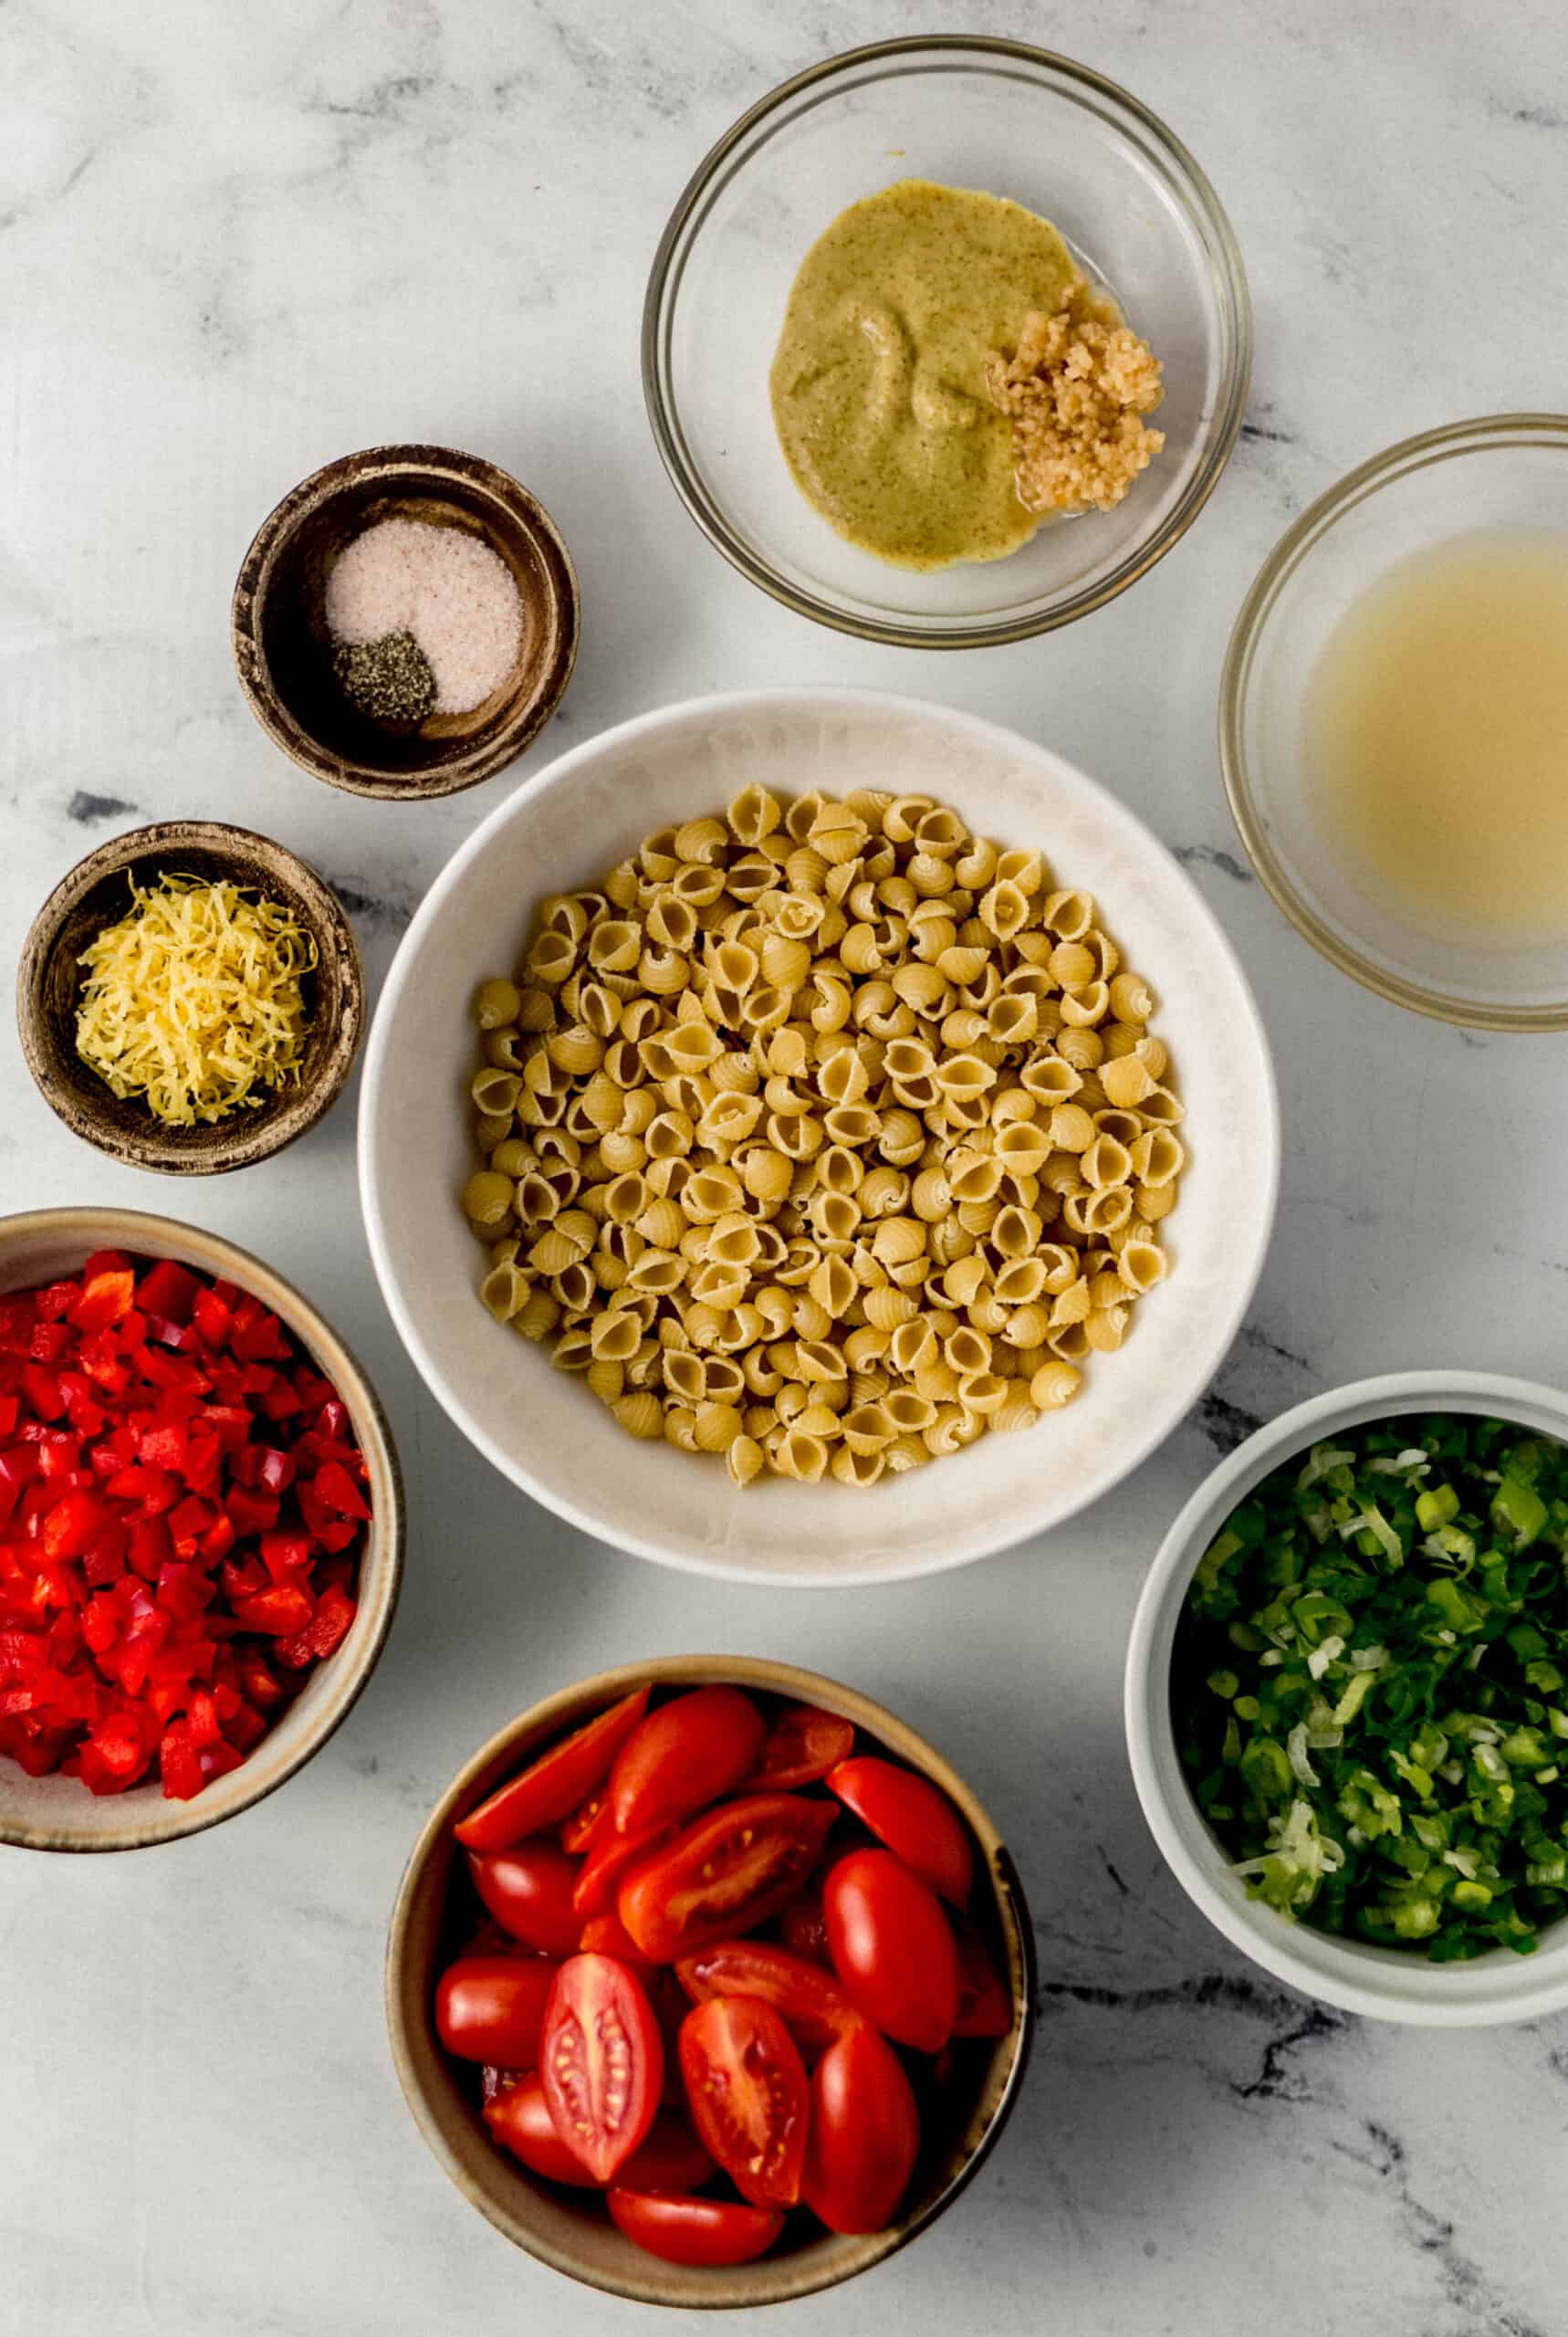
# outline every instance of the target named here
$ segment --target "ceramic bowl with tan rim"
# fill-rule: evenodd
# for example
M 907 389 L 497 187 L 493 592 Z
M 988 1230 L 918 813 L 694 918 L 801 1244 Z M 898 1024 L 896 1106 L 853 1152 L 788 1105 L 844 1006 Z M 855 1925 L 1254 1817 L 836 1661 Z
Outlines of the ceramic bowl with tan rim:
M 210 1175 L 246 1167 L 280 1151 L 317 1124 L 340 1095 L 353 1064 L 364 1022 L 364 981 L 357 944 L 341 905 L 327 884 L 298 856 L 268 837 L 225 823 L 180 821 L 143 827 L 105 843 L 79 862 L 58 884 L 38 912 L 23 945 L 17 976 L 17 1021 L 25 1060 L 47 1102 L 73 1132 L 119 1161 L 171 1175 Z M 99 934 L 125 917 L 133 906 L 132 887 L 152 888 L 166 875 L 193 876 L 206 883 L 231 882 L 289 910 L 314 944 L 317 961 L 302 980 L 307 1029 L 298 1075 L 217 1121 L 174 1126 L 157 1119 L 141 1096 L 120 1097 L 76 1051 L 77 1015 L 84 982 L 79 955 Z
M 490 777 L 520 753 L 553 714 L 571 676 L 580 634 L 580 602 L 574 564 L 549 515 L 528 489 L 494 464 L 456 450 L 424 445 L 382 445 L 342 456 L 299 483 L 265 520 L 243 561 L 233 597 L 231 633 L 237 674 L 252 710 L 275 744 L 312 775 L 347 791 L 394 801 L 448 795 Z M 359 712 L 337 686 L 325 612 L 327 582 L 338 557 L 355 538 L 384 519 L 408 519 L 472 536 L 499 555 L 517 586 L 524 614 L 521 639 L 513 665 L 481 704 L 465 713 L 430 714 L 415 724 L 383 725 Z
M 833 2287 L 882 2261 L 929 2227 L 955 2201 L 995 2144 L 1019 2093 L 1033 2034 L 1036 1973 L 1031 1920 L 1015 1865 L 985 1807 L 932 1745 L 873 1700 L 821 1675 L 763 1659 L 715 1655 L 658 1658 L 608 1672 L 555 1693 L 506 1725 L 465 1764 L 434 1808 L 413 1850 L 392 1913 L 387 1954 L 386 2000 L 392 2055 L 405 2096 L 425 2142 L 463 2195 L 514 2243 L 571 2279 L 638 2301 L 683 2308 L 734 2308 L 785 2301 Z M 803 2215 L 792 2218 L 773 2252 L 747 2265 L 721 2269 L 673 2265 L 639 2249 L 610 2223 L 596 2195 L 560 2188 L 537 2178 L 489 2138 L 463 2067 L 446 2056 L 434 2033 L 431 2006 L 440 1969 L 465 1945 L 450 1890 L 455 1854 L 452 1827 L 532 1756 L 640 1685 L 670 1690 L 719 1682 L 830 1709 L 853 1723 L 861 1749 L 881 1751 L 930 1780 L 958 1810 L 977 1850 L 971 1911 L 1008 1985 L 1013 2016 L 1007 2036 L 972 2048 L 976 2067 L 955 2091 L 953 2123 L 945 2133 L 925 2133 L 911 2186 L 895 2222 L 875 2235 L 833 2236 Z
M 383 989 L 365 1055 L 358 1155 L 368 1242 L 384 1297 L 415 1365 L 457 1426 L 513 1482 L 587 1533 L 673 1567 L 770 1586 L 835 1587 L 889 1581 L 959 1566 L 1062 1523 L 1131 1472 L 1196 1403 L 1240 1325 L 1268 1244 L 1278 1184 L 1279 1116 L 1267 1037 L 1231 946 L 1184 870 L 1126 806 L 1047 747 L 971 715 L 915 698 L 845 687 L 777 687 L 700 697 L 631 719 L 565 753 L 512 793 L 462 844 L 419 907 Z M 1172 1273 L 1144 1306 L 1122 1352 L 1095 1356 L 1078 1399 L 1022 1433 L 996 1434 L 866 1488 L 773 1478 L 738 1488 L 719 1461 L 657 1440 L 634 1443 L 577 1374 L 552 1368 L 548 1349 L 488 1317 L 478 1294 L 486 1262 L 459 1203 L 478 1166 L 468 1088 L 480 1058 L 472 1009 L 478 984 L 515 966 L 543 899 L 593 884 L 658 829 L 719 811 L 750 782 L 785 798 L 896 786 L 951 806 L 976 834 L 1042 852 L 1057 884 L 1092 893 L 1116 945 L 1150 986 L 1186 1114 L 1179 1204 L 1166 1221 Z
M 296 1699 L 242 1764 L 188 1801 L 163 1798 L 156 1776 L 116 1796 L 96 1797 L 75 1778 L 57 1773 L 32 1778 L 10 1759 L 0 1755 L 0 1842 L 22 1848 L 63 1851 L 131 1850 L 195 1834 L 247 1808 L 286 1783 L 329 1739 L 353 1706 L 381 1654 L 395 1609 L 402 1566 L 404 1523 L 401 1474 L 391 1430 L 374 1390 L 351 1352 L 300 1292 L 255 1256 L 216 1235 L 162 1216 L 117 1209 L 59 1208 L 0 1218 L 0 1294 L 34 1288 L 78 1271 L 89 1254 L 110 1247 L 141 1258 L 170 1258 L 203 1274 L 230 1280 L 272 1310 L 347 1405 L 353 1436 L 368 1464 L 371 1515 L 360 1556 L 355 1620 L 340 1649 L 312 1670 Z

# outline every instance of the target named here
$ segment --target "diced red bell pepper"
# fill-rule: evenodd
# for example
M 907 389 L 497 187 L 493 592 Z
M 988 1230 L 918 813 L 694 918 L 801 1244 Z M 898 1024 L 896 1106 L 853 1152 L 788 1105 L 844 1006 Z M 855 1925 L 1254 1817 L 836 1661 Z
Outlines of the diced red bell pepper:
M 278 1521 L 280 1504 L 277 1496 L 251 1492 L 243 1486 L 233 1485 L 225 1496 L 224 1506 L 239 1535 L 261 1534 L 276 1526 Z
M 235 1713 L 225 1723 L 224 1733 L 229 1744 L 243 1755 L 249 1753 L 267 1733 L 270 1724 L 263 1714 L 249 1704 L 242 1703 Z
M 285 1362 L 291 1358 L 287 1337 L 277 1317 L 257 1300 L 246 1293 L 235 1308 L 230 1346 L 233 1353 L 243 1360 Z
M 168 1526 L 177 1556 L 187 1559 L 194 1555 L 203 1537 L 214 1521 L 217 1513 L 208 1504 L 188 1494 L 168 1514 Z
M 313 1483 L 318 1498 L 339 1515 L 364 1520 L 370 1517 L 369 1505 L 342 1462 L 334 1460 L 324 1464 L 318 1472 Z
M 46 1480 L 70 1479 L 79 1467 L 81 1460 L 81 1442 L 79 1438 L 57 1433 L 40 1440 L 36 1444 L 38 1474 Z
M 112 1514 L 97 1495 L 75 1489 L 66 1493 L 48 1512 L 44 1520 L 42 1544 L 46 1557 L 62 1563 L 83 1556 Z
M 309 1538 L 303 1533 L 296 1530 L 275 1529 L 262 1534 L 260 1544 L 262 1560 L 273 1583 L 299 1588 L 299 1577 L 308 1570 L 310 1560 Z
M 225 1556 L 237 1543 L 237 1531 L 226 1512 L 219 1511 L 214 1516 L 212 1524 L 201 1539 L 201 1553 L 204 1563 L 210 1567 Z
M 261 1411 L 270 1422 L 279 1423 L 298 1417 L 304 1409 L 301 1399 L 282 1373 L 271 1372 L 267 1375 L 262 1385 L 253 1390 Z
M 116 1265 L 106 1265 L 87 1273 L 80 1291 L 70 1310 L 70 1319 L 78 1330 L 91 1334 L 121 1323 L 131 1309 L 136 1294 L 134 1274 L 128 1263 L 122 1262 Z
M 226 1348 L 232 1329 L 232 1310 L 219 1294 L 216 1286 L 200 1289 L 193 1304 L 191 1320 L 204 1344 L 212 1351 Z
M 281 1494 L 294 1483 L 297 1472 L 297 1463 L 293 1453 L 272 1447 L 261 1446 L 254 1448 L 259 1454 L 258 1483 L 262 1489 L 273 1494 Z
M 142 1462 L 150 1467 L 178 1472 L 183 1471 L 188 1447 L 188 1430 L 184 1421 L 176 1418 L 155 1414 L 141 1428 L 139 1438 L 139 1451 Z
M 169 1261 L 139 1269 L 119 1252 L 105 1252 L 47 1290 L 0 1297 L 0 1752 L 37 1775 L 59 1767 L 95 1792 L 120 1792 L 144 1776 L 156 1753 L 165 1792 L 190 1795 L 245 1759 L 294 1690 L 293 1675 L 336 1651 L 356 1614 L 354 1549 L 368 1516 L 367 1473 L 340 1398 L 260 1300 Z
M 277 1703 L 284 1693 L 283 1688 L 258 1651 L 246 1650 L 239 1656 L 239 1674 L 244 1692 L 250 1703 L 266 1711 Z
M 285 1637 L 302 1631 L 312 1619 L 313 1604 L 308 1593 L 294 1586 L 277 1585 L 255 1593 L 235 1604 L 235 1616 L 242 1628 L 266 1636 Z
M 28 1406 L 37 1419 L 49 1423 L 58 1420 L 65 1411 L 65 1401 L 57 1374 L 47 1366 L 30 1361 L 24 1366 L 22 1373 L 22 1389 Z
M 186 1800 L 193 1798 L 207 1782 L 187 1724 L 173 1719 L 164 1732 L 160 1747 L 160 1766 L 163 1797 Z
M 203 1423 L 214 1433 L 221 1453 L 234 1455 L 243 1451 L 252 1432 L 252 1417 L 246 1406 L 210 1402 L 204 1408 Z
M 151 1316 L 162 1317 L 177 1326 L 191 1322 L 204 1288 L 197 1276 L 187 1267 L 172 1260 L 160 1260 L 143 1275 L 137 1295 L 140 1307 Z
M 187 1488 L 192 1493 L 216 1499 L 220 1492 L 224 1467 L 224 1454 L 215 1435 L 199 1420 L 192 1426 L 184 1475 Z
M 135 1572 L 149 1582 L 155 1583 L 162 1568 L 173 1557 L 173 1545 L 165 1520 L 161 1516 L 135 1518 L 130 1528 L 129 1560 Z
M 99 1588 L 118 1578 L 124 1572 L 129 1537 L 128 1530 L 120 1520 L 112 1520 L 97 1536 L 83 1559 L 84 1577 L 89 1588 Z

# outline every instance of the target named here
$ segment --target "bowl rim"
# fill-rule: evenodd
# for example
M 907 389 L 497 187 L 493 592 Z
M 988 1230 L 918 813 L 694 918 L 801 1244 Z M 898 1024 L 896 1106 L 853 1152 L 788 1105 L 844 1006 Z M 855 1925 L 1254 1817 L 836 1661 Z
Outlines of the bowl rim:
M 750 1655 L 690 1653 L 658 1656 L 619 1665 L 554 1691 L 506 1723 L 465 1761 L 425 1818 L 408 1855 L 389 1918 L 383 1964 L 383 2003 L 391 2053 L 402 2091 L 419 2133 L 450 2181 L 512 2243 L 576 2282 L 637 2301 L 671 2306 L 652 2286 L 595 2278 L 563 2250 L 530 2233 L 525 2237 L 500 2203 L 470 2187 L 461 2163 L 448 2146 L 420 2082 L 405 2031 L 401 2001 L 409 1965 L 408 1937 L 413 1901 L 425 1867 L 476 1780 L 521 1742 L 544 1744 L 556 1732 L 608 1706 L 643 1684 L 676 1689 L 711 1683 L 731 1684 L 839 1711 L 890 1753 L 937 1784 L 955 1804 L 980 1850 L 1004 1934 L 1017 1946 L 1019 1986 L 1009 1987 L 1014 2011 L 1011 2059 L 1001 2092 L 975 2149 L 920 2215 L 885 2234 L 856 2236 L 862 2259 L 825 2278 L 781 2279 L 765 2298 L 718 2292 L 726 2280 L 772 2270 L 784 2275 L 789 2255 L 714 2273 L 716 2294 L 686 2309 L 716 2309 L 782 2302 L 839 2287 L 884 2260 L 930 2227 L 967 2186 L 992 2152 L 1015 2109 L 1030 2059 L 1038 2021 L 1039 1975 L 1033 1921 L 1018 1867 L 988 1808 L 937 1747 L 875 1699 L 827 1675 L 789 1663 Z
M 252 713 L 266 736 L 309 776 L 345 792 L 385 802 L 438 800 L 489 780 L 522 754 L 554 715 L 571 680 L 580 643 L 582 602 L 575 563 L 555 520 L 530 488 L 489 458 L 431 442 L 384 442 L 350 451 L 321 465 L 288 489 L 262 520 L 240 563 L 230 602 L 230 645 L 237 679 Z M 437 486 L 443 477 L 456 477 L 508 508 L 536 539 L 549 568 L 550 602 L 559 638 L 555 660 L 538 697 L 520 706 L 499 732 L 444 764 L 424 770 L 390 771 L 330 755 L 296 718 L 272 681 L 262 636 L 260 608 L 279 556 L 308 513 L 349 488 L 384 475 L 390 480 L 402 474 Z
M 1156 114 L 1118 83 L 1059 52 L 1002 36 L 918 33 L 865 44 L 820 60 L 775 87 L 749 107 L 707 152 L 681 193 L 656 247 L 644 298 L 641 339 L 641 362 L 645 408 L 661 462 L 684 507 L 705 537 L 738 572 L 786 607 L 834 631 L 890 645 L 942 651 L 992 646 L 1022 641 L 1059 628 L 1106 604 L 1146 573 L 1186 534 L 1207 503 L 1229 461 L 1245 413 L 1254 349 L 1251 302 L 1239 245 L 1213 184 L 1186 147 Z M 1234 344 L 1224 382 L 1218 433 L 1179 501 L 1104 579 L 1051 605 L 1006 618 L 935 631 L 915 621 L 860 616 L 792 584 L 739 538 L 699 480 L 688 456 L 676 399 L 664 384 L 667 331 L 690 247 L 686 232 L 730 156 L 767 118 L 805 92 L 845 71 L 902 56 L 941 53 L 1008 58 L 1073 81 L 1124 110 L 1175 165 L 1193 208 L 1213 238 L 1207 256 L 1220 312 L 1228 322 Z
M 169 1243 L 212 1252 L 245 1288 L 262 1297 L 308 1347 L 349 1407 L 357 1439 L 373 1449 L 389 1493 L 386 1513 L 371 1519 L 377 1554 L 374 1623 L 347 1691 L 275 1775 L 248 1790 L 236 1787 L 230 1806 L 203 1810 L 203 1796 L 185 1803 L 158 1797 L 147 1805 L 149 1815 L 128 1820 L 113 1835 L 62 1836 L 57 1827 L 9 1818 L 0 1810 L 0 1845 L 70 1855 L 134 1850 L 187 1839 L 243 1814 L 285 1786 L 330 1739 L 360 1700 L 382 1653 L 397 1608 L 406 1553 L 406 1505 L 401 1466 L 390 1420 L 370 1378 L 350 1347 L 287 1277 L 223 1234 L 156 1213 L 114 1207 L 65 1205 L 0 1216 L 0 1257 L 16 1237 L 46 1235 L 152 1255 L 167 1254 Z M 361 1606 L 372 1538 L 368 1535 L 358 1583 Z
M 1145 1819 L 1166 1864 L 1198 1910 L 1236 1947 L 1277 1979 L 1339 2010 L 1412 2025 L 1456 2029 L 1529 2019 L 1568 2007 L 1568 1917 L 1553 1928 L 1557 1938 L 1525 1958 L 1501 1948 L 1464 1964 L 1434 1965 L 1405 1951 L 1348 1941 L 1294 1923 L 1221 1884 L 1227 1854 L 1207 1830 L 1181 1772 L 1169 1707 L 1169 1662 L 1174 1635 L 1191 1577 L 1214 1529 L 1263 1477 L 1326 1433 L 1410 1413 L 1455 1411 L 1527 1421 L 1531 1410 L 1557 1425 L 1542 1430 L 1568 1441 L 1568 1393 L 1540 1383 L 1452 1365 L 1378 1374 L 1338 1386 L 1276 1415 L 1207 1472 L 1168 1528 L 1146 1574 L 1129 1632 L 1124 1680 L 1124 1713 L 1129 1764 Z M 1198 1855 L 1199 1838 L 1210 1843 L 1209 1856 Z
M 277 1156 L 315 1127 L 337 1101 L 349 1079 L 363 1035 L 365 980 L 358 940 L 334 886 L 289 846 L 258 831 L 221 821 L 171 819 L 126 831 L 95 846 L 60 877 L 33 917 L 18 955 L 16 1009 L 20 1050 L 40 1095 L 68 1129 L 109 1157 L 162 1175 L 224 1175 Z M 182 1143 L 187 1130 L 153 1124 L 134 1131 L 109 1126 L 96 1108 L 57 1082 L 46 1046 L 41 987 L 63 925 L 78 902 L 102 881 L 166 850 L 172 865 L 183 850 L 223 856 L 249 847 L 262 863 L 277 861 L 305 904 L 319 949 L 329 944 L 336 960 L 330 991 L 337 1032 L 310 1085 L 274 1091 L 277 1107 L 262 1114 L 258 1124 L 243 1113 L 230 1125 L 225 1140 L 197 1151 Z
M 1063 755 L 987 718 L 912 695 L 849 685 L 789 685 L 702 694 L 628 718 L 575 744 L 517 786 L 458 846 L 429 886 L 400 944 L 382 986 L 365 1053 L 357 1134 L 361 1205 L 370 1254 L 384 1303 L 421 1379 L 471 1444 L 531 1498 L 599 1543 L 692 1575 L 772 1588 L 846 1589 L 934 1576 L 998 1555 L 1044 1530 L 1055 1531 L 1128 1478 L 1174 1430 L 1218 1368 L 1245 1318 L 1272 1239 L 1281 1179 L 1281 1129 L 1278 1086 L 1267 1031 L 1244 968 L 1221 923 L 1191 880 L 1136 812 Z M 609 1535 L 583 1504 L 545 1488 L 527 1464 L 482 1429 L 430 1356 L 421 1326 L 405 1302 L 382 1219 L 371 1130 L 392 1021 L 427 932 L 469 867 L 528 802 L 565 783 L 589 760 L 713 710 L 758 715 L 820 703 L 823 697 L 871 712 L 950 725 L 982 742 L 1046 755 L 1116 819 L 1129 823 L 1172 867 L 1192 916 L 1229 964 L 1265 1074 L 1259 1106 L 1268 1164 L 1254 1252 L 1225 1312 L 1209 1319 L 1202 1334 L 1210 1356 L 1201 1382 L 1191 1393 L 1151 1409 L 1122 1443 L 1123 1460 L 1113 1476 L 1077 1493 L 1045 1530 L 1015 1510 L 993 1509 L 988 1525 L 996 1537 L 904 1571 L 863 1570 L 848 1558 L 826 1582 L 817 1572 L 771 1568 L 766 1577 L 648 1533 Z
M 1511 1033 L 1568 1029 L 1568 1001 L 1515 1008 L 1454 997 L 1377 965 L 1333 930 L 1301 895 L 1274 850 L 1257 810 L 1246 743 L 1246 719 L 1253 665 L 1279 595 L 1336 522 L 1395 480 L 1437 463 L 1496 447 L 1534 444 L 1568 451 L 1568 414 L 1522 410 L 1473 417 L 1411 435 L 1365 459 L 1317 497 L 1276 541 L 1260 567 L 1234 621 L 1224 659 L 1218 704 L 1218 749 L 1221 770 L 1233 823 L 1259 878 L 1280 911 L 1317 952 L 1338 970 L 1386 1001 L 1450 1025 Z

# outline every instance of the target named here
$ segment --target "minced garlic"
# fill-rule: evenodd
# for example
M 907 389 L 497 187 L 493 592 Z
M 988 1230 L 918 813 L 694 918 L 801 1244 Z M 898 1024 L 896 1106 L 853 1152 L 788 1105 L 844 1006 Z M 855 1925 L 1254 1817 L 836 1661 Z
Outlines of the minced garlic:
M 302 979 L 317 964 L 317 946 L 289 909 L 232 882 L 165 875 L 155 887 L 131 886 L 134 907 L 123 919 L 100 932 L 78 960 L 88 971 L 77 1019 L 77 1053 L 119 1097 L 142 1096 L 154 1117 L 171 1126 L 218 1121 L 235 1108 L 262 1105 L 261 1088 L 276 1089 L 298 1077 L 307 1021 Z
M 1026 317 L 1014 356 L 995 350 L 986 360 L 985 378 L 992 402 L 1011 418 L 1015 486 L 1019 501 L 1031 512 L 1113 508 L 1165 443 L 1163 433 L 1145 428 L 1139 418 L 1157 407 L 1163 396 L 1163 369 L 1145 342 L 1123 323 L 1113 321 L 1078 273 L 1055 312 L 1033 311 Z

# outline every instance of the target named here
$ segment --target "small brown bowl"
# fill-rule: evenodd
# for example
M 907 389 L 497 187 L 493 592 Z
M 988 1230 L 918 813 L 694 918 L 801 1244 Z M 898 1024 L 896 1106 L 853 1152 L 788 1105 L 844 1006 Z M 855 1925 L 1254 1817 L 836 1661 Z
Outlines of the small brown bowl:
M 389 1424 L 375 1392 L 351 1352 L 300 1292 L 249 1252 L 212 1233 L 162 1216 L 123 1210 L 67 1207 L 0 1218 L 0 1293 L 35 1288 L 77 1272 L 93 1252 L 111 1248 L 140 1256 L 172 1259 L 203 1273 L 230 1280 L 271 1308 L 335 1389 L 349 1410 L 353 1435 L 368 1464 L 371 1517 L 360 1560 L 356 1617 L 341 1646 L 311 1672 L 297 1698 L 239 1767 L 215 1779 L 190 1801 L 163 1798 L 156 1776 L 116 1796 L 96 1797 L 77 1779 L 57 1772 L 35 1778 L 0 1755 L 0 1843 L 37 1850 L 76 1852 L 129 1850 L 194 1835 L 251 1807 L 286 1783 L 331 1736 L 358 1700 L 382 1652 L 396 1607 L 403 1561 L 404 1519 L 401 1473 Z
M 1036 1973 L 1031 1921 L 1015 1865 L 983 1805 L 935 1749 L 883 1706 L 832 1680 L 781 1663 L 743 1657 L 686 1655 L 620 1667 L 559 1692 L 507 1724 L 465 1766 L 437 1805 L 413 1848 L 391 1919 L 386 1969 L 386 2002 L 392 2054 L 404 2094 L 426 2143 L 464 2196 L 514 2243 L 572 2279 L 637 2301 L 683 2308 L 735 2308 L 786 2301 L 834 2287 L 877 2264 L 930 2226 L 956 2199 L 994 2145 L 1017 2100 L 1033 2037 Z M 908 2196 L 894 2226 L 874 2235 L 842 2237 L 820 2230 L 750 2264 L 727 2269 L 678 2267 L 640 2250 L 611 2224 L 593 2195 L 558 2188 L 535 2177 L 491 2140 L 471 2094 L 435 2037 L 431 2011 L 437 1973 L 464 1943 L 448 1894 L 455 1855 L 452 1827 L 534 1752 L 644 1682 L 678 1689 L 718 1682 L 821 1706 L 850 1719 L 862 1738 L 929 1779 L 958 1809 L 977 1848 L 973 1913 L 1009 1987 L 1012 2026 L 989 2049 L 977 2040 L 961 2130 L 923 2147 Z
M 325 1114 L 344 1086 L 362 1033 L 365 985 L 357 944 L 341 906 L 322 879 L 287 849 L 263 835 L 219 823 L 170 822 L 137 830 L 102 844 L 69 872 L 41 907 L 24 942 L 17 977 L 17 1018 L 24 1056 L 45 1099 L 72 1131 L 111 1157 L 139 1168 L 178 1175 L 216 1174 L 249 1165 L 275 1154 L 307 1131 Z M 219 1122 L 170 1127 L 156 1119 L 141 1098 L 119 1098 L 76 1052 L 76 1016 L 83 980 L 79 955 L 97 934 L 129 912 L 132 880 L 145 887 L 167 873 L 251 886 L 290 909 L 316 943 L 319 963 L 304 982 L 309 1025 L 298 1080 Z
M 555 711 L 571 675 L 580 638 L 580 602 L 575 571 L 564 543 L 544 507 L 513 477 L 482 458 L 430 445 L 381 445 L 338 458 L 293 488 L 265 521 L 242 562 L 232 605 L 232 641 L 239 679 L 258 721 L 278 747 L 314 776 L 348 791 L 391 800 L 435 797 L 458 791 L 495 774 L 524 749 Z M 510 568 L 524 605 L 524 632 L 517 661 L 503 683 L 477 707 L 463 715 L 433 715 L 413 726 L 385 726 L 358 712 L 336 686 L 324 610 L 327 579 L 340 552 L 370 526 L 397 517 L 466 530 L 487 543 Z

